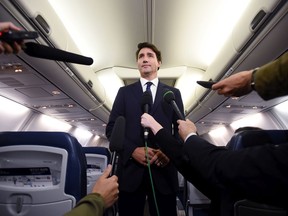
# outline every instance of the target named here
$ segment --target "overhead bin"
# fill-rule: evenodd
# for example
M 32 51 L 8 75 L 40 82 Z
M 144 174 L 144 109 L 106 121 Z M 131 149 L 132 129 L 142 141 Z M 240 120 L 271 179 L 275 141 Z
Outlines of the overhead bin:
M 269 18 L 269 16 L 275 9 L 279 4 L 282 0 L 254 0 L 249 2 L 247 10 L 242 15 L 240 20 L 236 25 L 233 30 L 232 35 L 234 48 L 239 53 L 252 37 L 257 30 L 261 28 L 262 24 Z
M 253 40 L 254 44 L 258 44 L 272 29 L 274 25 L 276 25 L 279 20 L 276 16 L 278 11 L 280 11 L 282 6 L 288 2 L 280 0 L 257 0 L 253 1 L 250 1 L 240 20 L 233 29 L 230 36 L 222 48 L 217 56 L 207 69 L 202 78 L 202 80 L 208 81 L 209 80 L 217 81 L 226 77 L 239 70 L 237 66 L 241 63 L 241 59 L 247 57 L 245 52 L 251 47 L 252 38 L 256 40 Z M 199 85 L 195 89 L 195 94 L 198 99 L 193 102 L 189 108 L 188 118 L 195 120 L 198 120 L 205 116 L 227 99 L 223 96 L 220 96 L 216 93 Z M 261 33 L 263 37 L 256 38 Z M 237 65 L 234 63 L 237 62 Z
M 50 60 L 32 58 L 26 55 L 21 55 L 25 61 L 29 62 L 33 61 L 33 65 L 39 66 L 38 70 L 41 74 L 54 83 L 59 86 L 61 86 L 61 90 L 78 102 L 86 109 L 90 111 L 91 109 L 93 114 L 97 113 L 96 117 L 101 116 L 101 120 L 105 122 L 108 121 L 109 113 L 108 109 L 105 106 L 105 90 L 99 81 L 94 78 L 95 74 L 92 70 L 90 66 L 63 62 L 55 62 L 55 66 Z M 31 26 L 33 26 L 35 30 L 39 32 L 44 40 L 40 40 L 42 45 L 48 45 L 69 52 L 85 56 L 76 45 L 63 24 L 48 1 L 18 0 L 17 1 L 3 2 L 9 9 L 14 10 L 18 7 L 19 20 L 24 19 L 20 17 L 27 16 L 30 21 Z M 91 79 L 93 78 L 93 85 L 91 85 Z M 49 16 L 49 20 L 45 18 Z

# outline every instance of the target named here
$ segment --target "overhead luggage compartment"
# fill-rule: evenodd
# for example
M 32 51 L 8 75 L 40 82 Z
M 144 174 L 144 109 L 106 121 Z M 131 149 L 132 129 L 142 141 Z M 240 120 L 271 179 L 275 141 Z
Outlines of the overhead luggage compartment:
M 89 85 L 90 78 L 95 75 L 89 65 L 83 65 L 79 64 L 48 60 L 31 57 L 23 53 L 19 55 L 26 62 L 32 65 L 45 77 L 56 85 L 65 93 L 98 118 L 104 122 L 107 122 L 109 117 L 109 112 L 105 104 L 105 91 L 100 82 L 96 83 L 98 79 L 93 79 L 94 81 L 93 86 Z M 65 27 L 49 3 L 48 1 L 18 0 L 16 1 L 2 1 L 2 3 L 7 9 L 12 11 L 17 21 L 28 30 L 35 30 L 40 33 L 41 37 L 38 41 L 41 44 L 45 45 L 80 55 L 90 57 L 82 53 L 68 33 Z
M 249 53 L 257 45 L 261 44 L 262 46 L 266 46 L 265 40 L 263 40 L 266 36 L 273 37 L 278 42 L 276 38 L 279 38 L 277 25 L 283 15 L 288 11 L 282 8 L 287 8 L 287 1 L 279 0 L 254 0 L 249 3 L 245 11 L 231 33 L 231 35 L 215 59 L 207 69 L 202 78 L 202 80 L 210 80 L 217 81 L 226 77 L 242 69 L 248 69 L 259 66 L 261 64 L 255 65 L 246 65 L 247 67 L 238 67 L 243 59 L 248 57 Z M 227 99 L 226 97 L 220 96 L 215 92 L 211 90 L 208 90 L 198 85 L 195 90 L 195 94 L 198 100 L 191 104 L 189 111 L 188 118 L 194 121 L 198 121 L 207 115 Z M 268 58 L 259 56 L 250 55 L 249 58 L 255 60 L 260 59 L 261 62 L 265 62 L 265 58 L 271 60 L 268 52 L 267 54 Z M 283 29 L 282 31 L 287 31 Z

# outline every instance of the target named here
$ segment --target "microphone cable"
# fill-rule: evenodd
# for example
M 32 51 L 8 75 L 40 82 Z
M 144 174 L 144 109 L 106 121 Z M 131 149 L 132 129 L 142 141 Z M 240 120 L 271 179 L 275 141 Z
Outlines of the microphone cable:
M 152 192 L 155 205 L 156 211 L 157 211 L 157 215 L 160 216 L 159 210 L 156 197 L 153 181 L 151 169 L 150 162 L 150 160 L 148 156 L 148 150 L 147 139 L 145 139 L 145 155 L 148 162 L 147 166 L 148 168 L 149 175 L 151 183 Z

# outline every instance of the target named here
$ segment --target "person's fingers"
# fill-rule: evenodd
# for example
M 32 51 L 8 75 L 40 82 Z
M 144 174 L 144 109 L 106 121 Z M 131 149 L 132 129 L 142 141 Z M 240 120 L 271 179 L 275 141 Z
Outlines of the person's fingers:
M 112 165 L 110 164 L 109 163 L 106 169 L 105 169 L 102 175 L 104 178 L 107 178 L 110 174 L 112 170 Z
M 2 45 L 4 48 L 4 52 L 5 54 L 9 54 L 13 53 L 13 49 L 10 45 L 6 43 L 2 43 Z
M 17 31 L 22 30 L 20 28 L 16 26 L 11 22 L 2 22 L 0 26 L 0 31 L 11 29 L 15 30 L 19 30 Z
M 10 30 L 11 29 L 20 31 L 21 29 L 13 24 L 13 23 L 10 22 L 9 25 Z
M 19 53 L 22 48 L 22 44 L 17 42 L 15 42 L 13 43 L 14 49 L 15 50 L 13 50 L 15 54 Z
M 1 54 L 5 51 L 4 46 L 3 48 L 1 41 L 0 44 L 0 54 Z

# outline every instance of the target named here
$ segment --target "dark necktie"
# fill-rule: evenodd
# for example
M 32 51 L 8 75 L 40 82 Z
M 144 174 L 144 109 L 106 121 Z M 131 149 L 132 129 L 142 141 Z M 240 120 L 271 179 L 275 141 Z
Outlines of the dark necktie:
M 153 83 L 149 81 L 150 82 L 146 82 L 146 91 L 150 91 L 152 97 L 151 106 L 153 105 L 153 98 L 152 93 L 150 88 L 152 84 L 153 86 Z
M 147 82 L 146 85 L 146 91 L 149 91 L 147 90 L 151 91 L 151 89 L 150 88 L 153 83 L 151 82 Z

